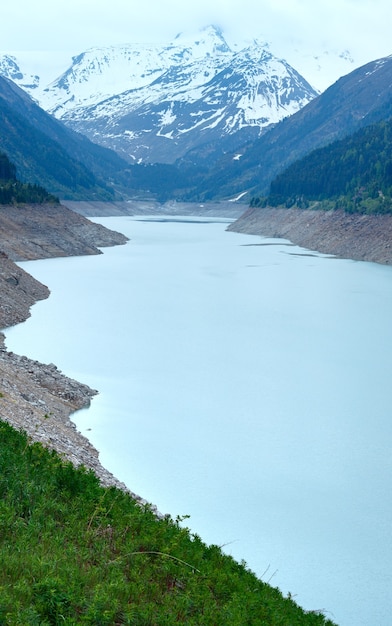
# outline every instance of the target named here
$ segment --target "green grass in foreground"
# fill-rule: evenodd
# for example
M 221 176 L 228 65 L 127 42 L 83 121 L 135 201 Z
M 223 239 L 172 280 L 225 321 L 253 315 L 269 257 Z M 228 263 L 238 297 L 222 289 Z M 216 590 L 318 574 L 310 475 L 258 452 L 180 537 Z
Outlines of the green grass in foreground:
M 84 468 L 76 469 L 57 454 L 36 443 L 31 444 L 25 435 L 0 420 L 0 625 L 33 626 L 90 624 L 96 626 L 124 624 L 158 626 L 180 624 L 207 626 L 255 625 L 282 626 L 308 625 L 313 626 L 333 624 L 320 614 L 304 611 L 278 590 L 261 581 L 242 564 L 223 554 L 219 547 L 206 545 L 201 539 L 170 518 L 158 520 L 149 509 L 140 507 L 128 495 L 116 488 L 102 488 L 94 474 Z

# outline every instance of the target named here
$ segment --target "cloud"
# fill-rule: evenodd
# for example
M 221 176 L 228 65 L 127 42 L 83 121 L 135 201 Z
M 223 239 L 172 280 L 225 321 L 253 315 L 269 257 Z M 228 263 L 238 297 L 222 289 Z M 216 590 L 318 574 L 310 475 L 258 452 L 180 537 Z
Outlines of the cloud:
M 194 32 L 211 23 L 219 25 L 230 42 L 249 40 L 260 37 L 272 42 L 277 53 L 284 54 L 293 44 L 317 51 L 323 46 L 352 50 L 364 62 L 392 53 L 389 22 L 390 8 L 389 0 L 272 0 L 200 0 L 190 3 L 179 0 L 143 0 L 131 3 L 127 0 L 82 0 L 61 0 L 49 3 L 45 0 L 13 0 L 2 7 L 0 30 L 2 51 L 29 50 L 67 51 L 73 55 L 95 46 L 104 46 L 135 42 L 169 42 L 179 31 Z

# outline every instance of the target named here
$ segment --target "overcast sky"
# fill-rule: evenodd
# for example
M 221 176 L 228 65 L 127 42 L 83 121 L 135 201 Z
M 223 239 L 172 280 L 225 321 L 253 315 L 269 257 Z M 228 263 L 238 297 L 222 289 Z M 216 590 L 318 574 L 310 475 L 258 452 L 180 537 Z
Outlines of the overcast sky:
M 392 11 L 390 0 L 193 0 L 189 3 L 185 0 L 51 0 L 11 0 L 2 5 L 0 27 L 1 39 L 0 50 L 4 52 L 31 51 L 45 51 L 61 53 L 64 59 L 69 59 L 73 56 L 91 47 L 140 42 L 167 42 L 172 40 L 178 32 L 194 32 L 212 23 L 221 27 L 229 43 L 261 37 L 271 43 L 271 50 L 276 54 L 287 58 L 287 52 L 291 47 L 300 45 L 305 49 L 318 51 L 324 47 L 350 51 L 357 62 L 361 64 L 392 53 L 391 23 Z

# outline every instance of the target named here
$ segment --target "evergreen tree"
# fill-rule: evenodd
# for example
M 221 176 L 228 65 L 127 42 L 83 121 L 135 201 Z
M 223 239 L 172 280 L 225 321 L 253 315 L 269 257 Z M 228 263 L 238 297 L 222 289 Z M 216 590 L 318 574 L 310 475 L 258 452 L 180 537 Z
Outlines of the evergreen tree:
M 290 166 L 272 181 L 269 196 L 263 199 L 255 198 L 251 200 L 251 206 L 263 206 L 261 205 L 307 208 L 311 202 L 315 208 L 332 208 L 343 209 L 349 212 L 376 213 L 392 213 L 392 119 L 365 128 L 346 138 L 314 151 Z
M 5 153 L 0 152 L 0 204 L 43 203 L 58 203 L 59 199 L 46 191 L 43 187 L 35 184 L 23 183 L 17 180 L 16 175 L 16 166 L 10 161 Z

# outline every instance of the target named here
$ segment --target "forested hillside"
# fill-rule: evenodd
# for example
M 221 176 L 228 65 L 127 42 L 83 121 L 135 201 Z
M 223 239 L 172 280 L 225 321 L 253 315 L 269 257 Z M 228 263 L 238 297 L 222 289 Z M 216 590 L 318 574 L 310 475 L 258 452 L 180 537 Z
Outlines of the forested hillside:
M 392 115 L 392 56 L 369 63 L 341 78 L 324 92 L 295 114 L 287 117 L 243 150 L 238 150 L 235 158 L 229 154 L 225 155 L 222 160 L 212 167 L 194 191 L 188 195 L 188 199 L 206 201 L 218 197 L 231 197 L 242 192 L 248 192 L 248 197 L 268 194 L 271 181 L 286 168 L 312 151 L 349 136 L 361 129 L 384 120 L 388 120 Z
M 23 183 L 16 179 L 16 167 L 10 161 L 5 153 L 0 152 L 0 204 L 39 203 L 44 203 L 46 202 L 55 203 L 59 202 L 58 198 L 53 195 L 48 193 L 44 188 L 36 184 Z
M 86 138 L 68 129 L 41 109 L 27 94 L 10 81 L 0 75 L 0 150 L 6 153 L 16 166 L 19 179 L 42 186 L 61 198 L 80 199 L 114 200 L 113 180 L 127 164 L 115 153 L 92 143 Z
M 349 137 L 314 151 L 302 159 L 295 162 L 272 181 L 268 198 L 252 198 L 251 206 L 278 206 L 308 208 L 316 202 L 318 208 L 343 209 L 348 212 L 373 213 L 392 213 L 392 119 L 366 127 Z

